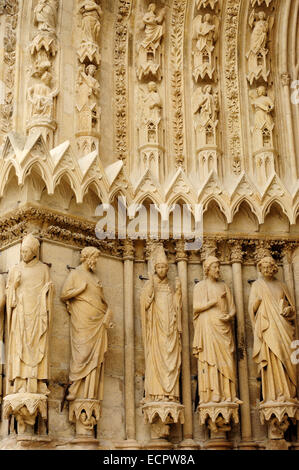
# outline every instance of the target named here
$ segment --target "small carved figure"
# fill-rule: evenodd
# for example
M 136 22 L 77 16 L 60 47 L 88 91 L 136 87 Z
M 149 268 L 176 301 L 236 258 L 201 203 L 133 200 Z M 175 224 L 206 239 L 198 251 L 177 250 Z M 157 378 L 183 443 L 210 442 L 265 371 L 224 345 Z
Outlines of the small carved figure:
M 195 90 L 192 101 L 192 108 L 194 115 L 194 122 L 197 140 L 197 147 L 200 148 L 205 146 L 208 144 L 216 145 L 216 130 L 218 123 L 218 115 L 219 109 L 218 96 L 217 92 L 213 93 L 212 85 L 205 85 L 204 87 L 200 87 Z
M 214 54 L 215 44 L 218 38 L 219 24 L 217 17 L 210 14 L 203 15 L 205 16 L 199 15 L 193 20 L 193 37 L 196 41 L 196 45 L 193 54 L 194 59 L 193 74 L 195 81 L 198 81 L 199 76 L 203 79 L 207 73 L 209 78 L 212 78 L 215 68 L 215 59 Z
M 269 32 L 270 32 L 273 26 L 274 17 L 267 18 L 265 12 L 261 11 L 256 14 L 253 9 L 249 19 L 249 26 L 253 29 L 250 40 L 250 48 L 247 54 L 248 62 L 248 79 L 251 85 L 254 79 L 258 80 L 261 77 L 267 82 L 270 71 L 267 61 L 268 52 L 267 45 Z
M 249 313 L 251 320 L 254 334 L 253 357 L 254 362 L 257 363 L 259 374 L 261 374 L 263 403 L 268 402 L 284 402 L 295 401 L 296 393 L 296 366 L 292 364 L 291 357 L 292 352 L 291 344 L 295 336 L 295 309 L 293 301 L 286 285 L 274 277 L 278 270 L 277 266 L 273 258 L 269 257 L 265 257 L 258 264 L 262 277 L 252 284 L 249 301 Z
M 58 0 L 39 0 L 37 5 L 34 11 L 34 23 L 38 28 L 39 30 L 44 31 L 55 32 L 56 28 L 56 24 L 58 7 Z
M 97 44 L 99 40 L 99 35 L 101 27 L 101 23 L 100 20 L 102 15 L 102 11 L 101 7 L 96 0 L 81 0 L 80 2 L 79 11 L 82 16 L 82 22 L 81 26 L 82 30 L 82 41 L 89 42 Z
M 31 109 L 30 118 L 36 120 L 42 119 L 53 120 L 54 111 L 54 98 L 58 95 L 59 91 L 56 87 L 53 91 L 51 87 L 52 80 L 52 76 L 49 72 L 45 72 L 41 78 L 42 83 L 38 83 L 29 88 L 27 94 L 28 99 L 31 104 Z
M 142 27 L 145 31 L 145 38 L 139 43 L 137 51 L 138 53 L 138 77 L 140 80 L 145 76 L 151 74 L 159 79 L 161 78 L 161 73 L 160 69 L 161 65 L 161 50 L 160 52 L 161 41 L 164 34 L 164 26 L 165 8 L 161 9 L 160 13 L 156 15 L 156 3 L 150 3 L 147 13 L 144 16 L 142 22 Z
M 267 147 L 273 147 L 273 137 L 274 121 L 271 113 L 274 109 L 274 102 L 267 94 L 267 90 L 265 86 L 259 86 L 257 89 L 250 92 L 251 102 L 255 112 L 254 117 L 254 124 L 253 128 L 254 140 L 254 144 L 256 148 Z
M 157 84 L 154 82 L 149 82 L 147 86 L 147 90 L 140 89 L 140 98 L 141 110 L 140 108 L 142 122 L 145 123 L 151 122 L 158 123 L 161 119 L 162 100 L 158 91 Z

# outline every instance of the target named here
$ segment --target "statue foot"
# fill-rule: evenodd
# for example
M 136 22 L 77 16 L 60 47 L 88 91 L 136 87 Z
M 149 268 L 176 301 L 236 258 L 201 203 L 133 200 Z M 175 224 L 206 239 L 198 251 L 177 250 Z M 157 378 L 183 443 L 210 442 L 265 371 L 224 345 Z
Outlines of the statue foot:
M 220 395 L 216 394 L 213 394 L 211 398 L 211 401 L 214 402 L 218 403 L 222 400 L 221 399 Z

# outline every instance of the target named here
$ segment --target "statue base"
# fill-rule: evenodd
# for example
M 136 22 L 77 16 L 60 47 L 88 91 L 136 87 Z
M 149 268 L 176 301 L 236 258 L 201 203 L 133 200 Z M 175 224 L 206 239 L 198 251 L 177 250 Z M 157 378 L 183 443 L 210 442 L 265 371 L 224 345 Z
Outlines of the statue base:
M 139 450 L 141 447 L 139 443 L 136 440 L 132 439 L 128 439 L 120 442 L 115 442 L 115 448 L 118 450 Z
M 4 418 L 7 419 L 11 416 L 14 416 L 18 424 L 17 431 L 18 429 L 18 435 L 26 435 L 30 436 L 33 435 L 33 430 L 38 414 L 45 420 L 47 419 L 47 396 L 42 394 L 22 393 L 8 395 L 4 399 Z
M 201 404 L 198 407 L 199 417 L 199 421 L 200 425 L 205 425 L 208 421 L 208 427 L 212 433 L 221 433 L 226 432 L 231 430 L 231 423 L 239 424 L 239 403 L 243 403 L 239 401 L 238 403 L 234 402 L 222 402 L 218 403 L 212 402 Z
M 199 450 L 201 446 L 192 439 L 185 439 L 179 443 L 178 448 L 178 449 L 183 450 Z
M 149 444 L 150 448 L 153 449 L 172 448 L 168 446 L 171 445 L 167 440 L 170 432 L 170 425 L 178 423 L 184 424 L 184 406 L 177 402 L 150 402 L 143 405 L 142 409 L 144 416 L 144 421 L 151 424 L 151 438 L 152 440 Z
M 91 399 L 77 399 L 73 401 L 70 401 L 69 408 L 69 421 L 76 424 L 76 435 L 81 437 L 94 439 L 94 430 L 95 426 L 99 420 L 101 415 L 101 408 L 100 401 Z
M 261 402 L 259 406 L 259 411 L 261 424 L 267 423 L 268 427 L 268 435 L 269 439 L 274 440 L 284 440 L 284 435 L 290 424 L 290 421 L 296 422 L 296 420 L 299 420 L 299 403 L 295 398 L 294 401 L 290 401 L 280 402 L 275 401 Z

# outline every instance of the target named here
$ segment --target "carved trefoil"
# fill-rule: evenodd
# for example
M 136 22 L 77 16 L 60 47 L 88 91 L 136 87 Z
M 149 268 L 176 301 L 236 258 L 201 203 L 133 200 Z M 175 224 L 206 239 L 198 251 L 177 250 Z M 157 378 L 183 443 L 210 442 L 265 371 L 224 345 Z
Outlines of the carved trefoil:
M 196 16 L 193 22 L 193 32 L 192 36 L 194 45 L 192 54 L 193 56 L 193 75 L 195 82 L 198 82 L 199 78 L 202 80 L 206 78 L 213 79 L 216 67 L 215 45 L 218 38 L 219 22 L 217 17 L 207 13 L 208 14 Z
M 140 159 L 140 167 L 142 175 L 148 169 L 150 169 L 157 179 L 159 181 L 162 176 L 162 159 L 164 151 L 162 144 L 163 137 L 162 120 L 162 110 L 163 104 L 156 82 L 150 82 L 146 85 L 139 88 L 138 112 L 138 139 Z
M 192 108 L 194 119 L 194 124 L 196 147 L 196 151 L 199 168 L 199 173 L 202 178 L 206 178 L 212 170 L 218 175 L 219 159 L 220 152 L 217 146 L 217 134 L 219 107 L 218 98 L 218 92 L 213 90 L 212 85 L 204 85 L 206 86 L 199 87 L 194 91 L 192 99 Z
M 179 381 L 181 366 L 181 335 L 182 293 L 179 277 L 176 281 L 175 292 L 171 287 L 167 277 L 168 269 L 168 261 L 162 245 L 158 245 L 152 254 L 151 260 L 154 273 L 150 274 L 150 278 L 145 285 L 141 294 L 141 310 L 142 330 L 145 359 L 145 377 L 143 407 L 142 407 L 146 423 L 151 423 L 152 438 L 168 438 L 170 423 L 184 423 L 184 408 L 180 402 L 180 390 Z
M 270 32 L 273 26 L 274 20 L 272 16 L 268 17 L 264 11 L 260 11 L 257 13 L 253 10 L 249 19 L 249 25 L 252 30 L 250 38 L 250 46 L 246 56 L 248 60 L 248 71 L 247 78 L 251 86 L 255 80 L 263 79 L 267 83 L 270 72 L 269 57 L 269 50 L 267 47 Z
M 157 8 L 155 3 L 149 3 L 148 10 L 143 17 L 142 22 L 142 30 L 144 30 L 143 37 L 137 46 L 137 76 L 139 80 L 146 78 L 153 78 L 160 81 L 162 78 L 162 42 L 164 34 L 165 9 L 163 8 L 157 13 Z
M 107 330 L 113 326 L 111 320 L 112 314 L 104 298 L 102 284 L 95 273 L 97 261 L 99 257 L 99 250 L 92 247 L 85 247 L 81 253 L 81 264 L 75 269 L 71 271 L 64 284 L 61 294 L 61 300 L 66 303 L 71 320 L 71 339 L 70 386 L 67 397 L 69 404 L 69 421 L 75 423 L 77 436 L 95 437 L 95 427 L 99 421 L 101 413 L 101 403 L 103 399 L 104 379 L 104 361 L 108 346 L 108 337 Z
M 4 399 L 4 414 L 7 419 L 13 414 L 18 424 L 17 429 L 18 434 L 33 434 L 38 415 L 43 420 L 47 420 L 47 397 L 50 392 L 47 386 L 49 378 L 49 340 L 52 312 L 53 295 L 54 289 L 50 278 L 49 267 L 39 260 L 39 241 L 31 234 L 24 238 L 21 247 L 22 262 L 11 268 L 8 275 L 7 288 L 7 316 L 8 338 L 7 385 L 7 395 Z

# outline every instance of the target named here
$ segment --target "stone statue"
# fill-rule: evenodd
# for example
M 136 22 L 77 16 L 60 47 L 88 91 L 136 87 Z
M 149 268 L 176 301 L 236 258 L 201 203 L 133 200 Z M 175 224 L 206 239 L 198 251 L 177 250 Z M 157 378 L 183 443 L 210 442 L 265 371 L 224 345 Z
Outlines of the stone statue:
M 31 234 L 24 238 L 21 247 L 21 263 L 11 268 L 8 275 L 7 288 L 7 317 L 8 347 L 7 370 L 8 390 L 9 394 L 4 398 L 4 414 L 6 418 L 14 414 L 18 423 L 18 432 L 24 432 L 28 424 L 32 430 L 38 413 L 46 420 L 47 414 L 47 397 L 50 393 L 47 386 L 47 381 L 49 377 L 49 338 L 52 313 L 53 285 L 50 278 L 49 267 L 39 260 L 39 241 Z
M 218 96 L 217 92 L 213 93 L 212 85 L 205 85 L 204 87 L 200 87 L 195 90 L 192 100 L 192 108 L 194 115 L 194 123 L 197 141 L 197 148 L 200 148 L 210 144 L 216 145 L 216 130 L 218 123 L 218 115 L 219 109 Z
M 62 289 L 61 300 L 66 303 L 71 320 L 71 357 L 69 378 L 71 382 L 67 399 L 70 403 L 70 420 L 76 422 L 78 434 L 89 434 L 100 417 L 100 403 L 103 399 L 104 373 L 104 361 L 108 346 L 108 340 L 107 329 L 112 327 L 111 319 L 112 313 L 105 300 L 101 283 L 95 273 L 97 260 L 99 256 L 99 250 L 90 246 L 82 250 L 81 257 L 81 264 L 69 274 Z
M 56 87 L 53 91 L 51 87 L 52 80 L 52 76 L 50 72 L 45 72 L 41 78 L 41 83 L 37 83 L 28 89 L 27 96 L 28 100 L 31 104 L 31 110 L 30 121 L 35 120 L 39 122 L 46 120 L 51 122 L 54 117 L 54 98 L 58 95 L 59 91 Z
M 267 91 L 265 86 L 259 86 L 257 90 L 253 90 L 250 92 L 251 102 L 255 112 L 254 117 L 254 127 L 253 129 L 255 146 L 256 145 L 260 147 L 269 146 L 273 146 L 273 141 L 272 132 L 274 128 L 274 121 L 271 113 L 274 109 L 274 101 L 267 95 Z
M 161 78 L 161 73 L 160 69 L 161 63 L 161 50 L 160 52 L 161 41 L 164 34 L 164 28 L 165 8 L 161 9 L 160 13 L 156 15 L 156 3 L 150 3 L 147 12 L 143 17 L 141 29 L 145 31 L 145 36 L 138 46 L 138 76 L 139 80 L 151 74 L 155 77 L 159 79 Z
M 277 266 L 273 258 L 269 256 L 259 260 L 258 267 L 262 277 L 252 284 L 249 301 L 249 313 L 254 334 L 253 355 L 253 361 L 257 364 L 259 373 L 261 377 L 262 393 L 262 400 L 259 406 L 260 416 L 262 424 L 267 420 L 269 427 L 269 438 L 282 438 L 289 425 L 289 418 L 295 419 L 299 417 L 298 409 L 299 405 L 296 395 L 297 388 L 296 371 L 296 365 L 292 363 L 291 358 L 292 353 L 291 344 L 295 338 L 295 319 L 296 313 L 294 303 L 286 285 L 274 277 L 278 270 Z
M 248 64 L 248 79 L 251 85 L 254 79 L 258 80 L 261 77 L 267 82 L 270 71 L 267 62 L 268 49 L 267 48 L 268 36 L 273 26 L 273 17 L 266 19 L 266 13 L 260 10 L 256 15 L 253 9 L 249 19 L 249 24 L 252 30 L 250 41 L 250 48 L 247 54 Z
M 80 70 L 77 85 L 77 101 L 76 105 L 79 115 L 79 119 L 78 130 L 91 130 L 96 127 L 99 121 L 99 110 L 98 101 L 100 93 L 100 85 L 98 81 L 95 77 L 97 70 L 97 66 L 91 64 L 86 67 L 86 73 L 84 70 L 84 64 Z
M 160 95 L 158 91 L 157 84 L 152 81 L 147 84 L 147 90 L 140 89 L 140 103 L 141 107 L 140 111 L 142 116 L 142 122 L 145 123 L 151 122 L 158 123 L 161 119 L 162 100 Z
M 193 37 L 196 41 L 196 45 L 193 54 L 194 59 L 193 68 L 193 75 L 196 82 L 197 82 L 199 77 L 204 78 L 207 74 L 210 79 L 212 79 L 215 68 L 215 59 L 214 54 L 215 44 L 218 38 L 219 24 L 217 17 L 208 13 L 203 16 L 199 14 L 193 21 Z
M 38 28 L 39 30 L 43 31 L 56 32 L 56 25 L 58 6 L 58 0 L 39 0 L 37 5 L 34 10 L 34 23 Z
M 199 407 L 201 424 L 205 423 L 206 413 L 210 416 L 211 425 L 217 426 L 217 417 L 221 416 L 226 420 L 222 423 L 227 425 L 232 417 L 238 423 L 238 405 L 241 401 L 237 398 L 236 389 L 236 377 L 234 355 L 235 350 L 232 323 L 236 310 L 230 289 L 224 282 L 219 280 L 220 274 L 220 262 L 215 256 L 209 256 L 204 262 L 204 272 L 206 279 L 198 283 L 194 289 L 193 307 L 194 317 L 194 330 L 193 353 L 198 362 L 198 390 L 200 402 Z M 216 405 L 220 413 L 215 414 L 213 410 Z
M 96 0 L 81 0 L 80 2 L 79 11 L 82 16 L 82 41 L 87 42 L 95 43 L 97 44 L 99 40 L 99 35 L 101 27 L 100 19 L 102 15 L 102 11 L 101 7 Z
M 81 63 L 93 63 L 100 66 L 101 59 L 100 48 L 99 50 L 100 40 L 101 21 L 102 11 L 101 7 L 98 3 L 98 0 L 80 0 L 79 5 L 79 11 L 81 22 L 81 44 L 77 51 L 78 56 Z
M 49 327 L 51 322 L 52 308 L 53 285 L 50 279 L 49 267 L 39 260 L 39 241 L 31 234 L 23 239 L 21 250 L 22 262 L 10 269 L 7 284 L 7 321 L 9 350 L 8 354 L 7 375 L 13 393 L 40 393 L 48 395 L 49 391 L 45 382 L 49 378 L 48 371 L 48 363 L 49 359 L 48 348 Z
M 141 294 L 141 308 L 142 330 L 145 359 L 145 380 L 144 387 L 145 393 L 143 410 L 149 422 L 154 422 L 148 417 L 157 414 L 165 425 L 165 407 L 169 403 L 168 413 L 174 421 L 169 422 L 178 422 L 179 410 L 183 406 L 179 404 L 180 396 L 179 380 L 181 367 L 181 332 L 182 296 L 180 279 L 176 278 L 176 289 L 174 293 L 167 278 L 168 268 L 168 261 L 162 246 L 158 246 L 153 253 L 153 261 L 154 273 L 144 287 Z M 174 411 L 171 411 L 171 404 L 173 404 Z
M 262 390 L 263 402 L 275 401 L 284 402 L 292 400 L 296 397 L 296 368 L 292 363 L 290 358 L 292 353 L 291 344 L 295 336 L 295 309 L 293 300 L 285 284 L 274 277 L 278 270 L 276 263 L 271 257 L 265 257 L 258 264 L 262 277 L 253 283 L 251 289 L 249 303 L 249 312 L 254 333 L 253 360 L 258 364 L 258 368 L 262 381 Z

